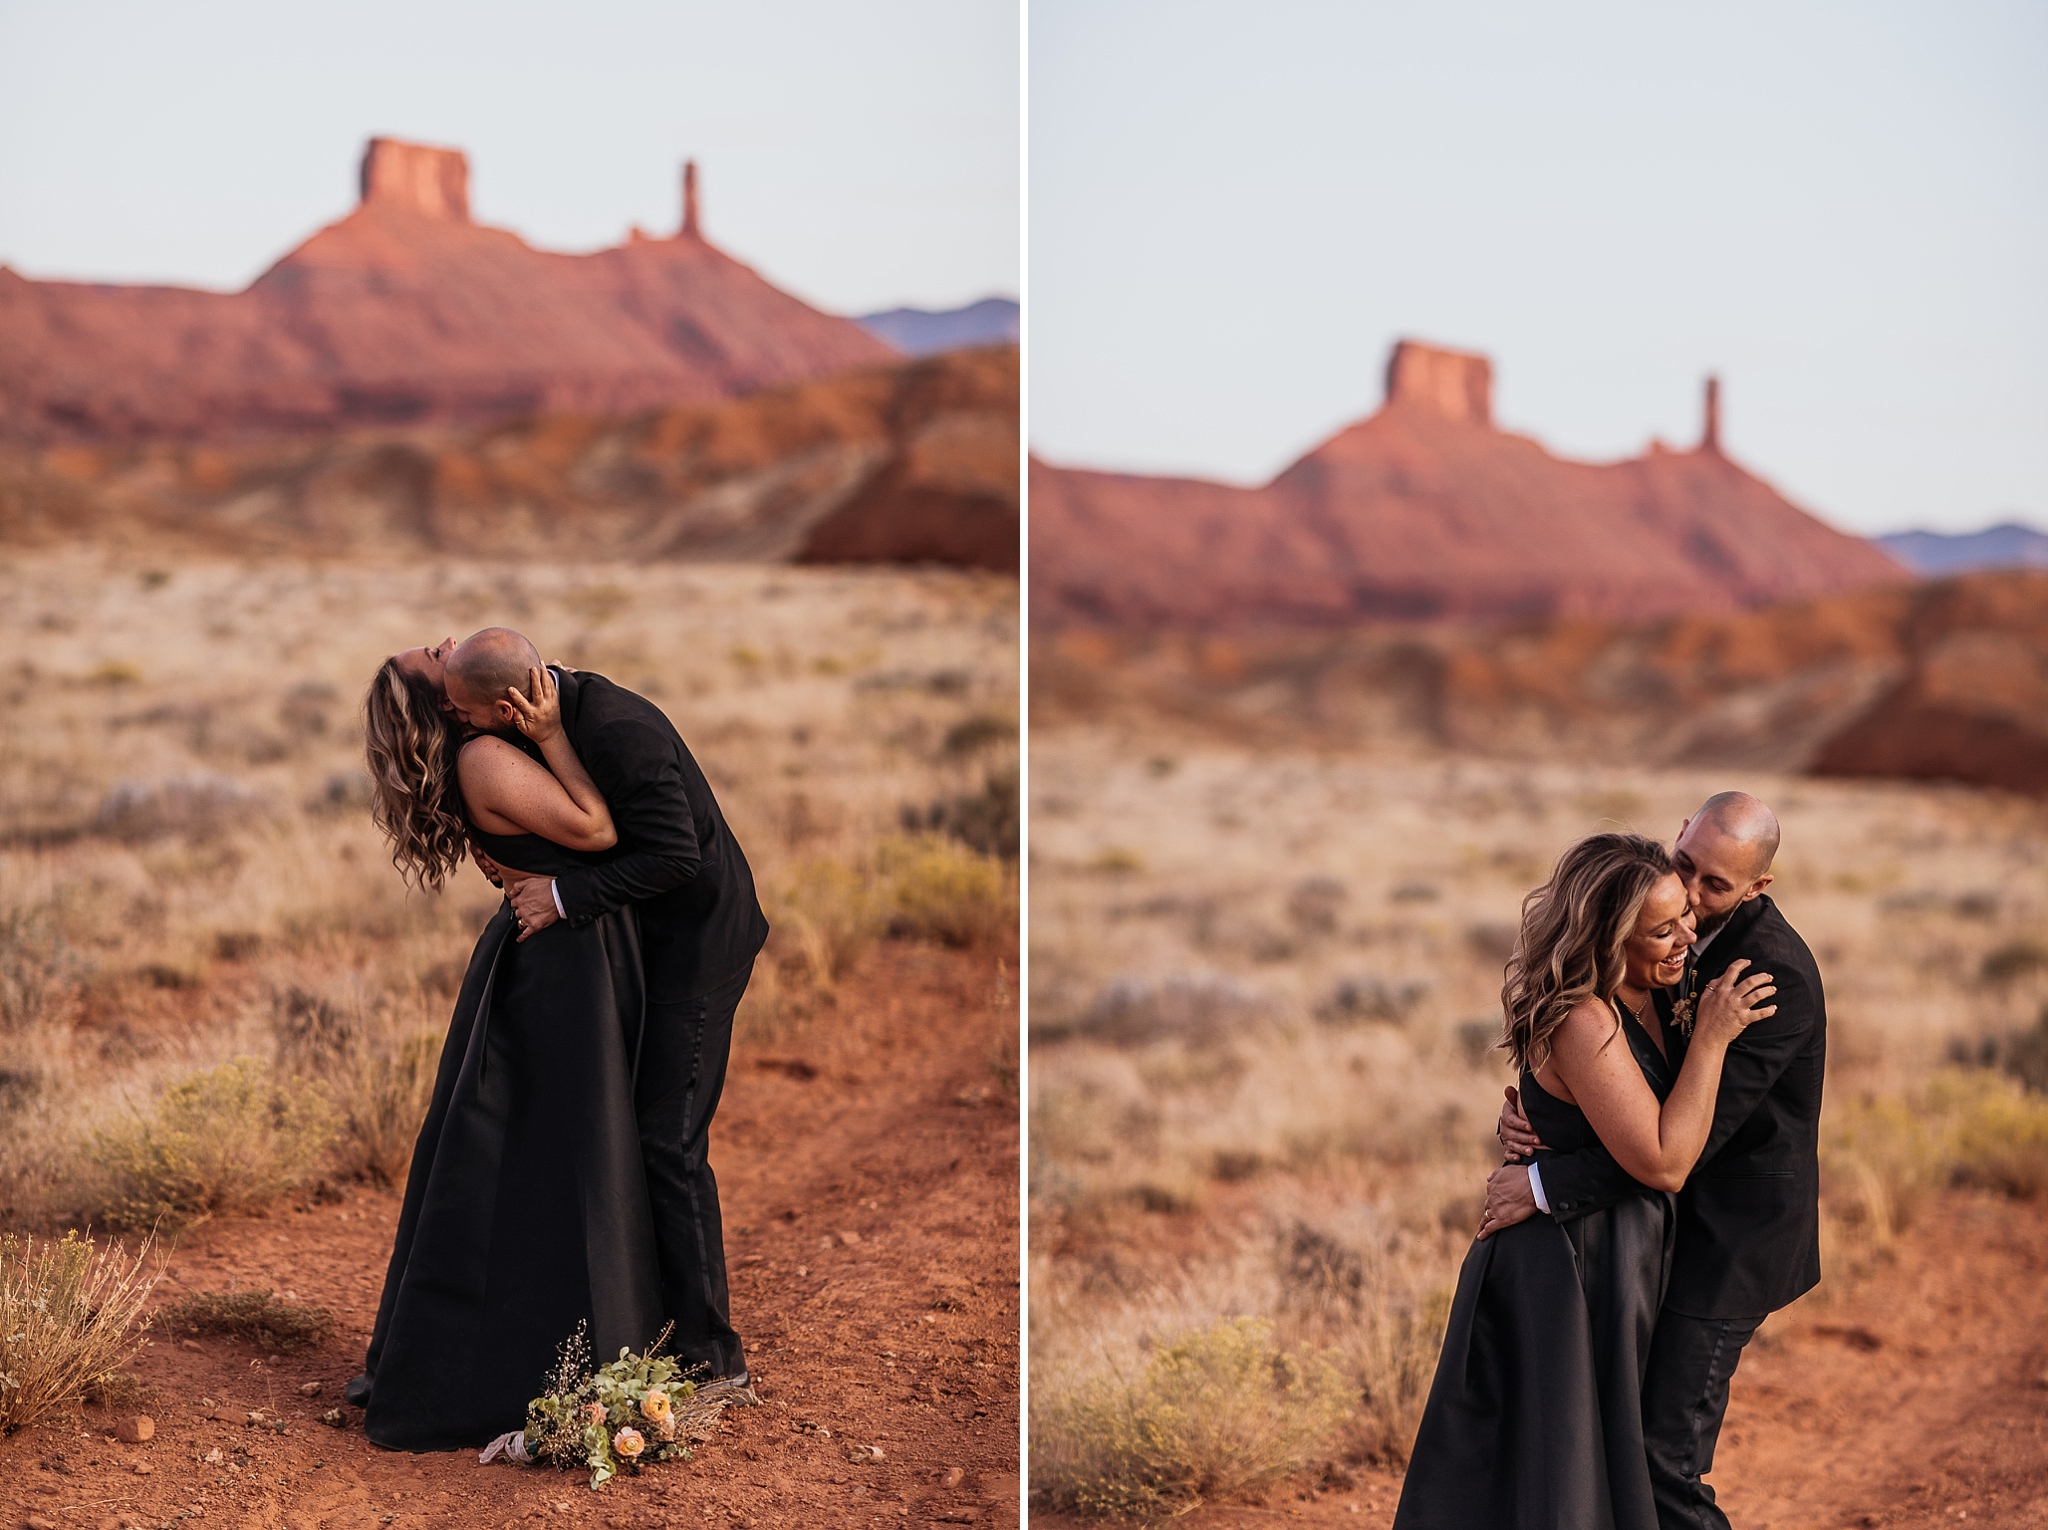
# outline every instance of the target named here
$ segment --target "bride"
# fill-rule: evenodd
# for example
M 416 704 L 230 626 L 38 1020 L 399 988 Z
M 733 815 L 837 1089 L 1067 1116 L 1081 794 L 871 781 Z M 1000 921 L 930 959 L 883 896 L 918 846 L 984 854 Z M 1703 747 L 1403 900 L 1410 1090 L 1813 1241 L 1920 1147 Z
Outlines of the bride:
M 1726 1048 L 1746 1026 L 1775 1014 L 1770 974 L 1743 975 L 1740 960 L 1705 990 L 1682 1066 L 1673 1071 L 1665 1024 L 1651 1002 L 1651 990 L 1678 985 L 1695 932 L 1684 886 L 1662 845 L 1636 834 L 1603 833 L 1569 847 L 1548 881 L 1525 899 L 1521 932 L 1503 980 L 1504 1046 L 1520 1069 L 1523 1109 L 1548 1149 L 1568 1153 L 1598 1140 L 1641 1185 L 1641 1193 L 1566 1224 L 1542 1216 L 1482 1235 L 1467 1254 L 1396 1518 L 1396 1530 L 1579 1526 L 1618 1530 L 1658 1530 L 1642 1431 L 1640 1393 L 1649 1344 L 1668 1276 L 1675 1231 L 1674 1197 L 1707 1142 Z
M 637 922 L 630 906 L 582 925 L 556 924 L 527 939 L 506 899 L 478 938 L 442 1051 L 432 1102 L 418 1138 L 364 1374 L 349 1385 L 348 1401 L 367 1408 L 366 1433 L 376 1444 L 418 1451 L 476 1445 L 523 1425 L 528 1401 L 543 1390 L 559 1345 L 585 1322 L 592 1354 L 645 1349 L 661 1328 L 659 1268 L 633 1108 L 632 1078 L 644 1008 Z M 420 888 L 439 890 L 473 846 L 496 864 L 508 895 L 525 877 L 558 875 L 617 842 L 610 812 L 563 730 L 555 676 L 538 666 L 492 706 L 498 723 L 538 745 L 545 768 L 508 739 L 486 732 L 463 736 L 413 650 L 384 661 L 365 699 L 374 819 L 391 843 L 394 865 Z

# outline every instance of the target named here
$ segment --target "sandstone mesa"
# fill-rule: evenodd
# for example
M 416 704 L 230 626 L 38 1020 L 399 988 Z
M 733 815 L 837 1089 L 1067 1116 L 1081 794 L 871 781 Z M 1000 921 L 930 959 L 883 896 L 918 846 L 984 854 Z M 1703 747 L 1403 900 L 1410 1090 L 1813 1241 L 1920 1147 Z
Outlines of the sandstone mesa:
M 0 266 L 0 440 L 31 443 L 168 439 L 221 441 L 404 426 L 476 424 L 537 412 L 620 413 L 682 403 L 705 403 L 898 359 L 889 347 L 853 322 L 809 307 L 720 250 L 702 234 L 695 163 L 685 166 L 683 223 L 667 238 L 635 234 L 622 246 L 579 256 L 536 250 L 514 233 L 472 221 L 463 152 L 378 137 L 365 150 L 358 207 L 292 250 L 242 292 L 31 280 Z
M 1389 358 L 1385 403 L 1259 488 L 1030 464 L 1032 621 L 1041 631 L 1068 628 L 1205 631 L 1350 627 L 1362 623 L 1584 616 L 1633 619 L 1687 611 L 1731 611 L 1787 600 L 1910 581 L 1912 575 L 1878 549 L 1824 525 L 1728 457 L 1720 445 L 1718 386 L 1709 382 L 1705 428 L 1698 447 L 1598 465 L 1557 458 L 1532 439 L 1499 430 L 1491 415 L 1492 368 L 1487 358 L 1403 340 Z

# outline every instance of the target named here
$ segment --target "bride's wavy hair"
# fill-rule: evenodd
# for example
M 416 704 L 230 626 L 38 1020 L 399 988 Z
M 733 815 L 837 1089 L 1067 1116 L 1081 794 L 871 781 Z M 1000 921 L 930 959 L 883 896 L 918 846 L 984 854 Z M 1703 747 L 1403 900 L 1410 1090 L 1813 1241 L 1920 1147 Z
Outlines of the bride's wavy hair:
M 1520 1068 L 1535 1072 L 1550 1058 L 1554 1033 L 1574 1007 L 1588 998 L 1611 999 L 1625 976 L 1625 947 L 1651 888 L 1675 869 L 1663 845 L 1640 834 L 1609 832 L 1585 837 L 1564 851 L 1549 880 L 1524 898 L 1519 937 L 1504 970 L 1502 997 L 1505 1020 L 1501 1046 Z
M 438 693 L 425 680 L 407 674 L 393 657 L 383 661 L 364 698 L 366 753 L 372 788 L 371 817 L 392 845 L 392 861 L 410 883 L 437 892 L 461 864 L 467 849 L 467 828 L 462 812 L 456 764 L 462 738 L 456 719 L 440 710 Z

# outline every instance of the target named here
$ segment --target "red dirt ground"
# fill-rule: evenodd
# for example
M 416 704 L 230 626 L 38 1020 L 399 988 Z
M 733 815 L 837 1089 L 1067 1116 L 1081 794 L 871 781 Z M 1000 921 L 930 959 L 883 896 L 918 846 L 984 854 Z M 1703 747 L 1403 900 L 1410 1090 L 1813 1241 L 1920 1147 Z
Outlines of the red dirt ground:
M 1958 1191 L 1931 1205 L 1900 1242 L 1893 1259 L 1822 1300 L 1805 1301 L 1770 1320 L 1738 1370 L 1715 1470 L 1709 1478 L 1737 1530 L 1834 1530 L 1838 1527 L 2048 1527 L 2048 1206 Z M 1349 1487 L 1275 1498 L 1263 1507 L 1208 1506 L 1183 1521 L 1197 1530 L 1251 1530 L 1284 1518 L 1307 1525 L 1382 1530 L 1391 1524 L 1401 1484 L 1396 1473 L 1364 1472 Z M 1089 1521 L 1034 1512 L 1034 1525 L 1079 1527 Z
M 1013 959 L 890 944 L 874 951 L 822 1012 L 776 1039 L 742 1035 L 712 1139 L 725 1211 L 734 1321 L 747 1341 L 760 1406 L 728 1410 L 716 1437 L 688 1463 L 670 1463 L 590 1493 L 582 1475 L 476 1463 L 474 1453 L 407 1455 L 370 1446 L 354 1409 L 341 1431 L 318 1423 L 362 1360 L 399 1206 L 396 1192 L 348 1188 L 339 1200 L 279 1207 L 267 1219 L 218 1221 L 192 1230 L 171 1255 L 163 1300 L 197 1289 L 268 1287 L 331 1310 L 340 1331 L 316 1350 L 276 1356 L 243 1341 L 158 1332 L 137 1365 L 156 1437 L 142 1446 L 114 1442 L 115 1415 L 95 1407 L 0 1440 L 0 1525 L 263 1527 L 268 1530 L 404 1526 L 478 1530 L 530 1521 L 592 1526 L 1018 1524 L 1018 1126 Z M 284 1434 L 244 1422 L 258 1408 L 285 1422 Z M 857 1446 L 880 1446 L 880 1463 L 854 1464 Z

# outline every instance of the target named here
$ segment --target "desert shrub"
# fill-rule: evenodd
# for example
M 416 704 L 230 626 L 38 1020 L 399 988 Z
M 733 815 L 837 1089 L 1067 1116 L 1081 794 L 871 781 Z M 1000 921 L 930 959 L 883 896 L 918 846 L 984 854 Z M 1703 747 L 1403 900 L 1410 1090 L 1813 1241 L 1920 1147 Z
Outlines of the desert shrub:
M 1984 1186 L 2023 1198 L 2048 1193 L 2048 1101 L 2030 1096 L 2014 1082 L 1987 1073 L 1946 1075 L 1936 1080 L 1932 1093 L 1933 1103 L 1948 1121 L 1948 1154 L 1952 1175 L 1960 1182 Z
M 991 943 L 1018 927 L 1018 891 L 1008 868 L 998 858 L 974 851 L 938 835 L 886 839 L 877 849 L 877 871 L 889 912 L 890 933 L 939 940 L 948 945 L 965 947 Z
M 979 789 L 935 799 L 924 807 L 906 804 L 899 812 L 902 826 L 910 832 L 942 833 L 956 839 L 976 851 L 1014 861 L 1019 857 L 1021 840 L 1020 771 L 1015 761 L 985 771 Z
M 2017 979 L 2048 968 L 2048 947 L 2034 940 L 2019 939 L 1994 948 L 1981 961 L 1980 975 L 1984 982 L 1996 984 L 2009 983 Z
M 1285 1331 L 1322 1349 L 1345 1377 L 1358 1404 L 1345 1419 L 1344 1438 L 1349 1456 L 1400 1463 L 1407 1459 L 1431 1384 L 1455 1287 L 1430 1249 L 1412 1239 L 1350 1239 L 1298 1219 L 1279 1236 L 1275 1262 Z
M 801 965 L 814 984 L 829 989 L 884 928 L 884 914 L 869 877 L 859 869 L 829 858 L 813 858 L 794 865 L 773 885 L 770 922 L 785 931 L 796 948 Z
M 0 1435 L 9 1434 L 86 1395 L 114 1390 L 148 1323 L 142 1311 L 161 1273 L 147 1238 L 133 1252 L 72 1232 L 59 1241 L 29 1237 L 0 1239 Z
M 1945 1069 L 1912 1096 L 1862 1100 L 1833 1112 L 1824 1125 L 1822 1148 L 1823 1191 L 1829 1214 L 1883 1246 L 1906 1226 L 1927 1190 L 1952 1183 L 1976 1185 L 2027 1198 L 2048 1192 L 2048 1101 L 2028 1093 L 2017 1081 L 1980 1069 Z
M 265 804 L 260 795 L 234 778 L 207 771 L 153 780 L 127 780 L 116 784 L 103 796 L 92 821 L 93 831 L 135 844 L 174 835 L 202 835 L 214 833 L 264 810 Z
M 1904 1098 L 1862 1100 L 1832 1112 L 1824 1125 L 1821 1146 L 1822 1185 L 1830 1214 L 1882 1249 L 1909 1225 L 1925 1195 L 1948 1178 L 1948 1164 L 1939 1124 Z
M 103 1180 L 98 1198 L 109 1224 L 129 1227 L 176 1226 L 264 1204 L 312 1175 L 333 1138 L 333 1111 L 318 1089 L 303 1080 L 282 1078 L 254 1059 L 240 1058 L 183 1079 L 166 1088 L 152 1107 L 92 1133 L 89 1157 Z
M 1078 1028 L 1092 1038 L 1116 1045 L 1135 1046 L 1170 1037 L 1178 1038 L 1193 1046 L 1210 1045 L 1270 1022 L 1276 1012 L 1271 998 L 1230 977 L 1199 970 L 1162 977 L 1124 976 L 1107 983 L 1093 1001 Z
M 251 1339 L 266 1349 L 286 1351 L 316 1346 L 333 1332 L 335 1324 L 328 1310 L 279 1299 L 265 1288 L 245 1291 L 194 1292 L 156 1314 L 158 1323 L 168 1331 L 193 1334 L 209 1334 Z
M 1278 1345 L 1270 1322 L 1243 1318 L 1219 1322 L 1153 1351 L 1135 1375 L 1100 1373 L 1067 1390 L 1048 1385 L 1043 1403 L 1034 1397 L 1032 1428 L 1032 1480 L 1061 1508 L 1146 1518 L 1165 1518 L 1186 1512 L 1203 1501 L 1250 1496 L 1309 1465 L 1330 1441 L 1349 1402 L 1339 1372 L 1318 1352 L 1288 1352 Z
M 85 966 L 84 958 L 66 942 L 53 907 L 46 905 L 14 906 L 0 912 L 0 1032 L 23 1030 L 53 1016 Z
M 334 1168 L 343 1174 L 392 1185 L 403 1177 L 432 1096 L 442 1039 L 439 1033 L 408 1021 L 404 1008 L 386 996 L 377 1001 L 341 1000 L 294 986 L 276 996 L 272 1017 L 279 1070 L 316 1080 L 335 1111 Z
M 2048 1005 L 2044 1005 L 2033 1027 L 2013 1032 L 2005 1041 L 2000 1059 L 2005 1070 L 2030 1090 L 2048 1094 Z

